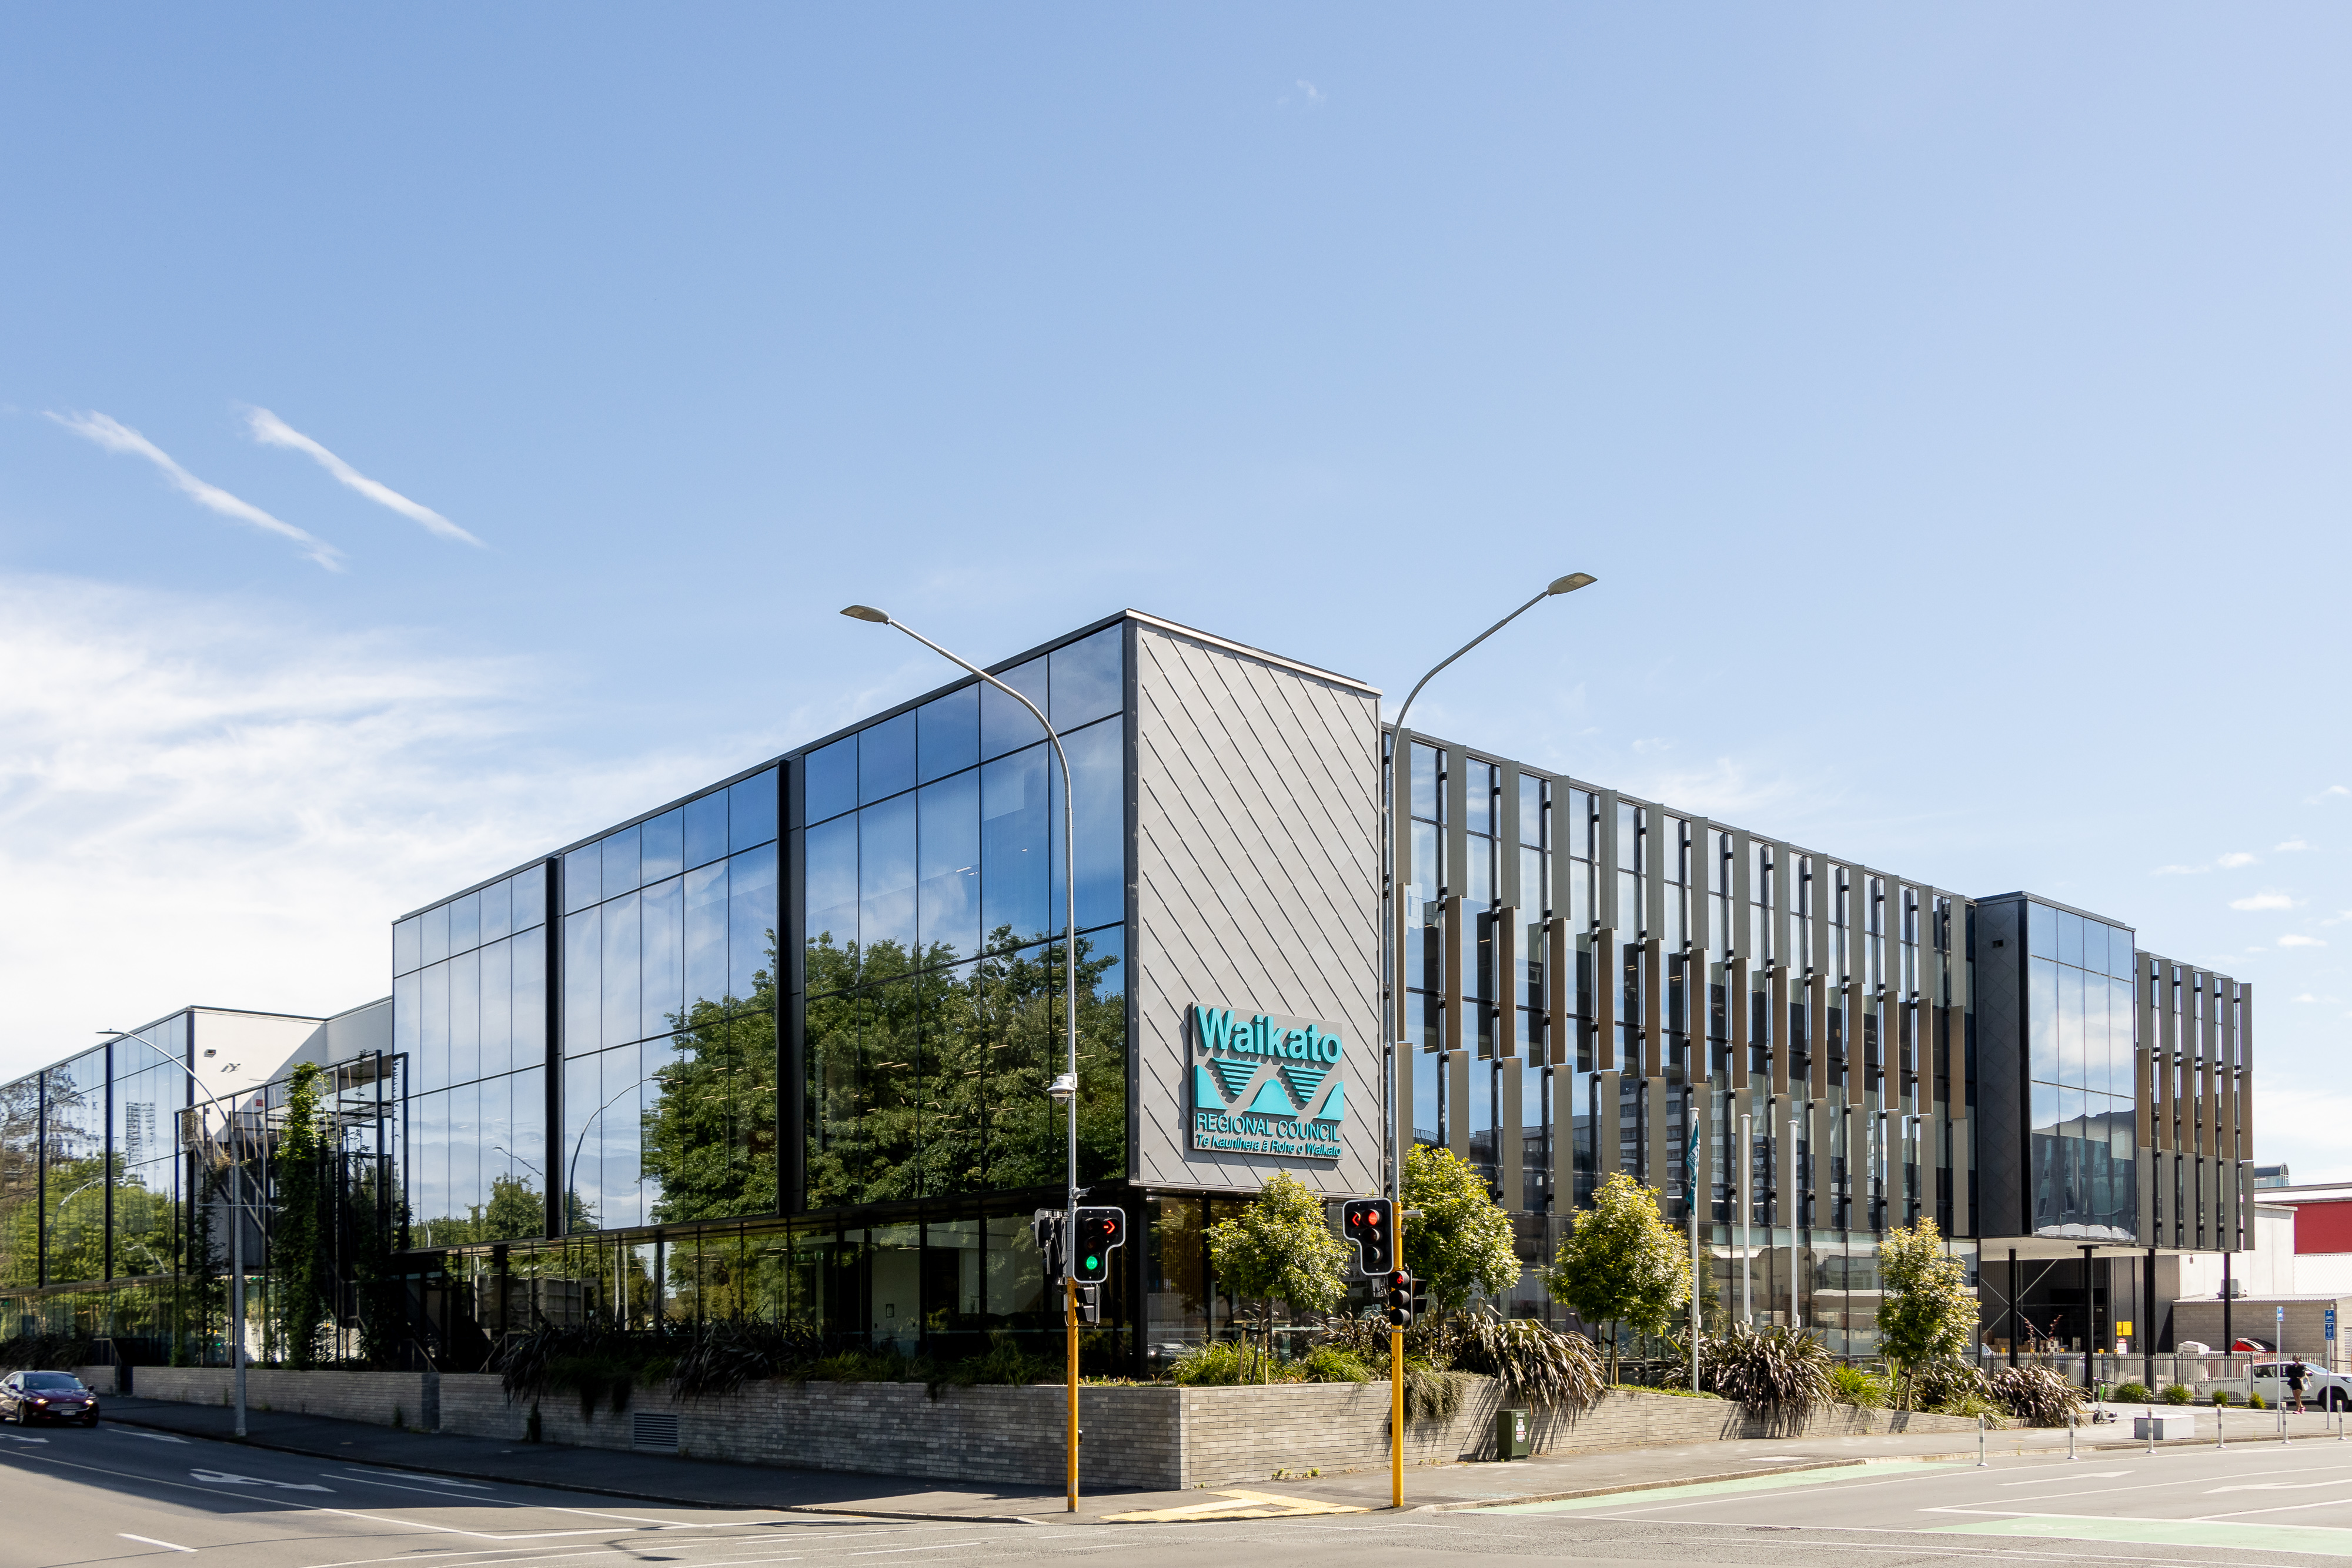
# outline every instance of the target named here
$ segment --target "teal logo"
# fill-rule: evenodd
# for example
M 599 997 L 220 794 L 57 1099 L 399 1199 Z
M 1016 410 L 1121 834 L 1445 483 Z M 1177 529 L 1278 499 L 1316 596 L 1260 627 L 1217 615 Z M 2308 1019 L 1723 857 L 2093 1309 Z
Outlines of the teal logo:
M 1285 1025 L 1267 1014 L 1236 1016 L 1232 1010 L 1196 1004 L 1191 1009 L 1191 1147 L 1204 1152 L 1255 1154 L 1331 1160 L 1340 1158 L 1339 1124 L 1347 1114 L 1345 1079 L 1337 1071 L 1345 1050 L 1341 1035 L 1315 1024 Z

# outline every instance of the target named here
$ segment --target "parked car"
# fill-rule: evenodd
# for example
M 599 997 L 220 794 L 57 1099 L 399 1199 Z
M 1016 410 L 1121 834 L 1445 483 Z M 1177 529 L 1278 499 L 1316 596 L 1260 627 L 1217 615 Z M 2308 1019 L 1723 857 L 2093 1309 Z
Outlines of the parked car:
M 100 1416 L 99 1396 L 71 1374 L 48 1371 L 18 1371 L 0 1380 L 0 1419 L 10 1419 L 22 1426 L 37 1421 L 76 1421 L 95 1427 Z
M 2305 1361 L 2305 1398 L 2306 1406 L 2333 1411 L 2352 1409 L 2352 1376 L 2326 1371 L 2315 1364 Z M 2282 1361 L 2261 1361 L 2250 1367 L 2252 1390 L 2274 1406 L 2292 1396 L 2284 1374 L 2288 1362 Z

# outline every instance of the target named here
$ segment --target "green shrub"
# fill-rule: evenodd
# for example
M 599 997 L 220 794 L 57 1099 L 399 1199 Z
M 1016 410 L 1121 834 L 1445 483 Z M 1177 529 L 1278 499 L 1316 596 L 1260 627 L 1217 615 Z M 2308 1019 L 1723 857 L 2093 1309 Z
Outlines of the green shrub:
M 2186 1406 L 2191 1403 L 2194 1397 L 2193 1391 L 2185 1385 L 2176 1383 L 2164 1387 L 2160 1396 L 2162 1402 L 2173 1406 Z
M 1449 1422 L 1459 1410 L 1471 1380 L 1469 1375 L 1408 1364 L 1406 1370 L 1405 1408 L 1408 1424 Z
M 1486 1312 L 1470 1312 L 1457 1320 L 1457 1333 L 1448 1347 L 1453 1368 L 1496 1377 L 1506 1400 L 1516 1405 L 1582 1410 L 1601 1397 L 1603 1369 L 1597 1348 L 1583 1334 L 1563 1334 L 1535 1319 L 1501 1319 Z
M 2260 1410 L 2269 1408 L 2268 1403 L 2259 1392 L 2249 1394 L 2246 1403 L 2249 1408 Z
M 1887 1408 L 1891 1403 L 1892 1388 L 1887 1379 L 1850 1364 L 1840 1364 L 1831 1370 L 1830 1378 L 1835 1403 L 1864 1408 Z
M 2231 1402 L 2230 1393 L 2225 1389 L 2216 1388 L 2211 1391 L 2211 1404 L 2218 1408 L 2228 1407 Z
M 2124 1404 L 2149 1404 L 2155 1397 L 2147 1385 L 2136 1381 L 2120 1383 L 2114 1386 L 2107 1396 L 2115 1402 Z
M 1373 1380 L 1372 1371 L 1357 1356 L 1336 1345 L 1315 1346 L 1296 1365 L 1303 1370 L 1306 1381 L 1316 1383 L 1342 1383 L 1365 1384 Z
M 1643 1388 L 1642 1392 L 1679 1397 L 1722 1401 L 1724 1396 L 1715 1393 L 1705 1391 L 1695 1391 L 1685 1386 L 1653 1386 Z
M 2045 1367 L 2022 1366 L 1997 1366 L 1988 1376 L 1990 1394 L 2015 1417 L 2032 1427 L 2063 1427 L 2074 1424 L 2084 1402 L 2083 1390 L 2056 1371 Z
M 1251 1348 L 1232 1341 L 1212 1341 L 1187 1351 L 1171 1367 L 1170 1376 L 1174 1383 L 1189 1386 L 1221 1386 L 1259 1382 L 1262 1358 Z M 1283 1367 L 1274 1365 L 1264 1370 L 1275 1380 L 1288 1381 Z
M 1779 1324 L 1759 1331 L 1736 1324 L 1729 1332 L 1703 1344 L 1701 1385 L 1775 1420 L 1799 1422 L 1832 1400 L 1832 1358 L 1820 1337 Z

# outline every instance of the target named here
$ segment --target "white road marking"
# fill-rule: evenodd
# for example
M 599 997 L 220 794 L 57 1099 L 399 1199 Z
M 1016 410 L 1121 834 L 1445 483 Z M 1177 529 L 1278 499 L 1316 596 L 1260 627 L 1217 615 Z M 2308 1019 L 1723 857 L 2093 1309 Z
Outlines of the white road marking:
M 189 1440 L 178 1436 L 116 1426 L 100 1428 L 115 1435 L 131 1436 L 145 1439 L 174 1444 L 185 1445 Z
M 281 1490 L 331 1494 L 333 1490 L 310 1483 L 289 1483 L 238 1474 L 196 1468 L 188 1472 L 194 1479 L 211 1485 L 262 1484 Z
M 982 1544 L 978 1540 L 960 1542 L 941 1543 L 886 1549 L 875 1549 L 842 1554 L 849 1556 L 899 1553 L 929 1550 L 944 1550 Z
M 427 1482 L 434 1484 L 487 1490 L 493 1490 L 486 1483 L 478 1483 L 453 1478 L 376 1469 L 370 1474 L 403 1480 Z M 361 1474 L 356 1468 L 351 1473 L 354 1476 Z
M 117 1532 L 121 1538 L 166 1549 L 175 1552 L 194 1554 L 197 1549 L 127 1532 Z
M 2126 1476 L 2134 1472 L 2128 1470 L 2102 1472 L 2071 1472 L 2027 1480 L 2000 1483 L 2004 1488 L 2039 1486 L 2086 1479 L 2109 1479 Z
M 0 1433 L 0 1437 L 5 1437 L 10 1441 L 21 1444 L 47 1445 L 49 1440 L 45 1437 L 27 1437 L 6 1433 Z

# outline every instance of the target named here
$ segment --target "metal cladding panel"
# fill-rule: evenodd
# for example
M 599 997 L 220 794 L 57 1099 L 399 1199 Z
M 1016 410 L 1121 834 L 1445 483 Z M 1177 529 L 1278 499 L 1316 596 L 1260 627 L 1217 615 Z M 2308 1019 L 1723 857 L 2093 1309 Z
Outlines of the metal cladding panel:
M 1980 1224 L 1987 1236 L 2032 1234 L 2026 1176 L 2030 1148 L 2025 1083 L 2027 1046 L 2022 946 L 2025 937 L 2021 900 L 1977 904 L 1975 915 L 1975 972 L 1978 1060 L 1977 1106 Z
M 1139 1184 L 1255 1191 L 1278 1167 L 1325 1194 L 1375 1192 L 1381 1173 L 1382 1071 L 1375 978 L 1379 966 L 1379 721 L 1375 695 L 1151 626 L 1139 624 L 1136 640 L 1137 755 L 1136 926 L 1133 955 L 1135 1124 L 1133 1179 Z M 1343 1035 L 1343 1058 L 1332 1071 L 1347 1086 L 1338 1161 L 1192 1149 L 1187 1129 L 1196 1067 L 1187 1012 L 1195 1003 L 1324 1023 Z

